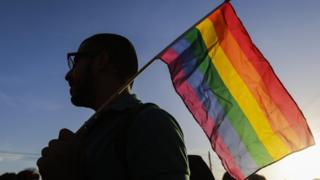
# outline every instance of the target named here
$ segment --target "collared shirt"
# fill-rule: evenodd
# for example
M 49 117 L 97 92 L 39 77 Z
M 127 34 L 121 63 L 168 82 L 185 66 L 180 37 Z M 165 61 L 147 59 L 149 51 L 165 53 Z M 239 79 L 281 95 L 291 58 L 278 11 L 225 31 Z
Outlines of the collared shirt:
M 156 106 L 149 106 L 135 114 L 134 117 L 126 117 L 127 110 L 142 104 L 134 95 L 128 95 L 115 102 L 109 112 L 101 114 L 99 118 L 99 122 L 88 135 L 86 139 L 87 144 L 86 149 L 85 172 L 86 179 L 95 180 L 125 180 L 129 179 L 134 180 L 189 180 L 189 175 L 188 163 L 182 132 L 178 124 L 172 116 L 165 111 Z M 125 138 L 119 138 L 119 134 L 123 133 L 127 130 Z M 130 120 L 132 121 L 125 131 L 123 127 Z

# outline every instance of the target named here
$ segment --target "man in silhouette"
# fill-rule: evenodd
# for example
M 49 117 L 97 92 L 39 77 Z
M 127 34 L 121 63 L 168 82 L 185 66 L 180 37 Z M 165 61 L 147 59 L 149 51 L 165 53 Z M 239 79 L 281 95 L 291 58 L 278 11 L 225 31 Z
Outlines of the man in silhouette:
M 84 133 L 74 133 L 66 129 L 61 130 L 58 138 L 50 141 L 47 147 L 42 150 L 42 155 L 37 164 L 43 180 L 94 180 L 98 179 L 123 180 L 185 180 L 189 179 L 189 171 L 182 131 L 173 117 L 155 105 L 141 103 L 131 91 L 132 84 L 111 101 L 110 105 L 95 117 L 88 127 L 82 129 Z M 68 54 L 68 62 L 70 69 L 65 78 L 70 86 L 71 101 L 76 106 L 87 107 L 96 111 L 131 77 L 137 72 L 137 59 L 135 51 L 131 43 L 124 37 L 113 34 L 98 34 L 88 38 L 82 42 L 77 52 Z

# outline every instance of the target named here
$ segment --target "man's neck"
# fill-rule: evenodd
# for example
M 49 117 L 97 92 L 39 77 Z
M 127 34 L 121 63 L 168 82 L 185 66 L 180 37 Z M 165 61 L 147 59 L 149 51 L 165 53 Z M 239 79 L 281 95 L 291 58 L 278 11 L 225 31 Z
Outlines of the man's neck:
M 93 108 L 96 112 L 97 111 L 101 108 L 103 108 L 103 110 L 105 110 L 109 109 L 112 104 L 123 97 L 128 95 L 130 94 L 130 90 L 129 92 L 127 89 L 125 90 L 120 94 L 118 94 L 118 95 L 114 93 L 114 94 L 102 96 L 96 98 L 96 102 L 94 103 Z M 105 107 L 102 107 L 103 106 Z

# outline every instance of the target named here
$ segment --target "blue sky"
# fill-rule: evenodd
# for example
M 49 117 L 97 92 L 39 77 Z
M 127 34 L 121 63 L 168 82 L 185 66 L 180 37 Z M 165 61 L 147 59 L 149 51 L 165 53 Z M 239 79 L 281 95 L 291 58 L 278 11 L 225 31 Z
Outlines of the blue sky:
M 222 2 L 221 0 L 164 0 L 160 1 L 148 0 L 110 0 L 106 1 L 98 0 L 94 1 L 58 0 L 54 1 L 32 0 L 25 1 L 9 0 L 2 0 L 0 8 L 0 162 L 0 173 L 7 171 L 18 171 L 26 167 L 34 166 L 37 156 L 29 156 L 3 153 L 3 151 L 26 152 L 38 154 L 49 140 L 56 137 L 59 129 L 64 127 L 75 130 L 94 112 L 87 109 L 73 107 L 69 100 L 68 86 L 63 77 L 67 70 L 66 53 L 77 49 L 80 42 L 85 38 L 96 33 L 109 32 L 121 34 L 129 38 L 135 45 L 139 58 L 140 67 L 164 48 L 188 28 Z M 269 61 L 277 74 L 304 113 L 317 141 L 319 136 L 320 126 L 319 120 L 320 114 L 320 87 L 318 81 L 320 65 L 318 59 L 320 36 L 320 13 L 318 9 L 320 5 L 320 1 L 314 0 L 299 1 L 295 0 L 274 0 L 264 1 L 234 0 L 232 3 L 255 43 Z M 168 70 L 162 62 L 156 62 L 137 79 L 133 90 L 143 101 L 156 103 L 174 115 L 182 127 L 189 152 L 200 154 L 205 158 L 210 147 L 203 133 L 172 88 Z M 294 159 L 306 157 L 320 161 L 320 156 L 313 152 L 320 149 L 315 146 L 262 170 L 261 173 L 272 179 L 294 179 L 293 172 L 300 167 L 285 164 L 302 164 L 304 168 L 310 166 L 310 162 L 302 162 Z M 219 179 L 223 171 L 218 159 L 214 156 L 213 160 L 215 176 Z M 303 177 L 320 177 L 320 173 L 307 172 Z

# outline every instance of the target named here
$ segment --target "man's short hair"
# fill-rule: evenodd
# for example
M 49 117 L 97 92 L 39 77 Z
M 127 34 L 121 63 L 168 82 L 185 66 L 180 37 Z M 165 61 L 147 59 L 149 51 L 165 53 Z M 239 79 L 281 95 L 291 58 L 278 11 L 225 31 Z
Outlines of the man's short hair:
M 88 44 L 91 50 L 91 47 L 95 52 L 99 53 L 105 51 L 108 53 L 110 61 L 115 68 L 115 72 L 118 77 L 125 82 L 131 77 L 138 71 L 138 62 L 136 52 L 131 42 L 126 38 L 120 35 L 107 33 L 103 33 L 101 34 L 97 34 L 90 37 L 83 41 L 81 45 Z

